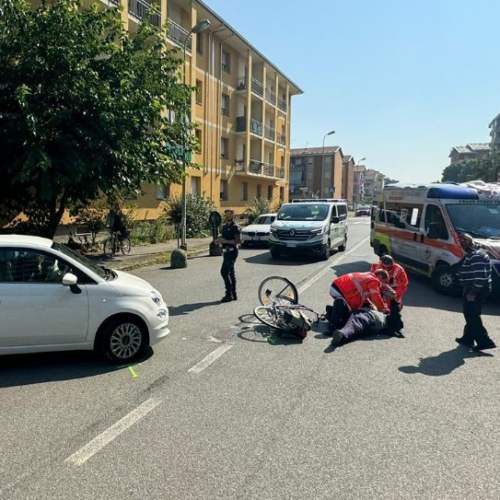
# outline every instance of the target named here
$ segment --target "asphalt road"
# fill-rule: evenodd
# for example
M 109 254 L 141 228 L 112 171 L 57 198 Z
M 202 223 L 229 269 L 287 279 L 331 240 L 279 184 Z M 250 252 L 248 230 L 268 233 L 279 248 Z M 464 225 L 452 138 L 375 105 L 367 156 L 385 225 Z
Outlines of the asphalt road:
M 320 323 L 302 344 L 290 339 L 267 340 L 252 315 L 260 281 L 270 275 L 285 275 L 298 285 L 301 302 L 322 312 L 329 301 L 328 288 L 334 276 L 355 270 L 366 270 L 376 258 L 368 244 L 369 219 L 352 219 L 347 252 L 334 254 L 327 263 L 304 258 L 274 260 L 266 249 L 241 249 L 237 264 L 239 301 L 220 305 L 224 289 L 219 273 L 220 257 L 201 256 L 190 260 L 188 269 L 150 268 L 135 272 L 161 290 L 170 308 L 172 333 L 137 366 L 111 367 L 88 353 L 4 357 L 0 359 L 0 499 L 152 499 L 357 499 L 496 499 L 500 497 L 498 416 L 500 412 L 498 352 L 476 354 L 454 344 L 463 327 L 459 300 L 438 295 L 425 280 L 411 276 L 403 313 L 406 339 L 377 336 L 330 351 Z M 485 308 L 484 321 L 492 337 L 500 343 L 499 304 L 492 301 Z

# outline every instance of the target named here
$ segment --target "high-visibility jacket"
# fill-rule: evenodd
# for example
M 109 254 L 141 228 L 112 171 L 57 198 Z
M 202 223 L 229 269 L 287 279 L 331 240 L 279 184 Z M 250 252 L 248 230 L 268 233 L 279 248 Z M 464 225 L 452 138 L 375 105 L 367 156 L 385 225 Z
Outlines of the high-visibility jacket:
M 406 273 L 404 269 L 398 264 L 394 263 L 391 269 L 384 268 L 381 262 L 377 262 L 372 264 L 370 272 L 373 273 L 377 270 L 381 269 L 385 269 L 389 275 L 389 280 L 388 285 L 393 288 L 396 293 L 396 299 L 401 305 L 402 301 L 402 295 L 406 292 L 408 285 L 408 278 Z
M 365 303 L 370 302 L 377 307 L 378 310 L 382 311 L 387 309 L 387 305 L 384 301 L 381 295 L 381 282 L 375 275 L 370 272 L 356 272 L 341 276 L 335 279 L 332 284 L 336 286 L 343 296 L 352 311 L 359 310 Z

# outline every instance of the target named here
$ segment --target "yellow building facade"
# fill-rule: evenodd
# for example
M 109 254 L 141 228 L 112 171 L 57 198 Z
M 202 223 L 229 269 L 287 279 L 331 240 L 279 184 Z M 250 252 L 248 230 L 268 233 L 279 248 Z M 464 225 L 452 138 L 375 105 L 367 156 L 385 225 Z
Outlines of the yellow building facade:
M 180 48 L 179 56 L 183 57 L 185 43 L 186 50 L 185 67 L 187 84 L 197 88 L 191 98 L 191 118 L 198 125 L 197 136 L 201 149 L 192 159 L 201 169 L 188 168 L 186 182 L 186 194 L 201 194 L 211 198 L 218 210 L 230 208 L 240 215 L 256 196 L 274 201 L 288 201 L 288 191 L 290 152 L 290 126 L 292 97 L 303 91 L 203 2 L 196 0 L 161 0 L 160 8 L 151 22 L 159 26 L 168 20 L 169 26 L 166 36 L 170 46 Z M 181 185 L 154 186 L 143 186 L 145 194 L 134 202 L 139 205 L 139 218 L 155 218 L 161 213 L 160 204 L 171 196 L 181 194 Z M 122 19 L 131 33 L 135 32 L 150 6 L 147 0 L 119 0 L 123 8 Z M 210 21 L 210 27 L 197 35 L 189 32 L 202 18 Z

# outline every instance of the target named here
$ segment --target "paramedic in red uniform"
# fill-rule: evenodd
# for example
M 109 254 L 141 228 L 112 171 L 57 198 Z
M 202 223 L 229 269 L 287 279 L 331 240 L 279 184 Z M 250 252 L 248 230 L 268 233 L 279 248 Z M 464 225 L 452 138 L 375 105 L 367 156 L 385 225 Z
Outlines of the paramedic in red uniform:
M 402 307 L 402 296 L 407 291 L 408 285 L 408 278 L 406 273 L 402 266 L 394 262 L 394 259 L 389 255 L 383 255 L 380 259 L 380 261 L 372 264 L 370 272 L 374 273 L 376 271 L 380 269 L 387 271 L 389 278 L 388 284 L 396 293 L 396 301 L 398 302 L 400 310 Z

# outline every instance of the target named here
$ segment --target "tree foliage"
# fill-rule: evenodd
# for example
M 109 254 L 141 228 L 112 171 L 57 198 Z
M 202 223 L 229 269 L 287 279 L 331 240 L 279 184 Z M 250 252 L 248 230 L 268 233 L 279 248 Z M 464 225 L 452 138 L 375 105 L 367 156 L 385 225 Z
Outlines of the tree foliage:
M 186 237 L 203 237 L 211 234 L 211 230 L 209 220 L 210 213 L 216 209 L 215 205 L 210 198 L 199 195 L 186 194 Z M 182 220 L 182 198 L 179 196 L 172 196 L 166 204 L 165 209 L 166 216 L 179 228 Z
M 53 3 L 45 2 L 34 11 L 25 0 L 0 0 L 0 137 L 2 145 L 0 160 L 0 220 L 8 221 L 21 212 L 29 217 L 33 232 L 52 237 L 65 210 L 72 206 L 87 206 L 94 198 L 120 193 L 141 193 L 141 183 L 180 183 L 185 172 L 181 159 L 184 145 L 187 158 L 196 146 L 191 124 L 168 119 L 165 108 L 179 117 L 188 115 L 190 90 L 180 83 L 179 70 L 183 60 L 167 49 L 165 35 L 145 18 L 133 36 L 126 31 L 120 19 L 120 7 L 103 8 L 96 5 L 86 9 L 79 0 L 57 0 Z
M 460 183 L 475 180 L 482 180 L 486 182 L 498 182 L 500 174 L 500 149 L 484 157 L 475 159 L 456 162 L 448 166 L 443 170 L 441 182 L 451 181 Z

